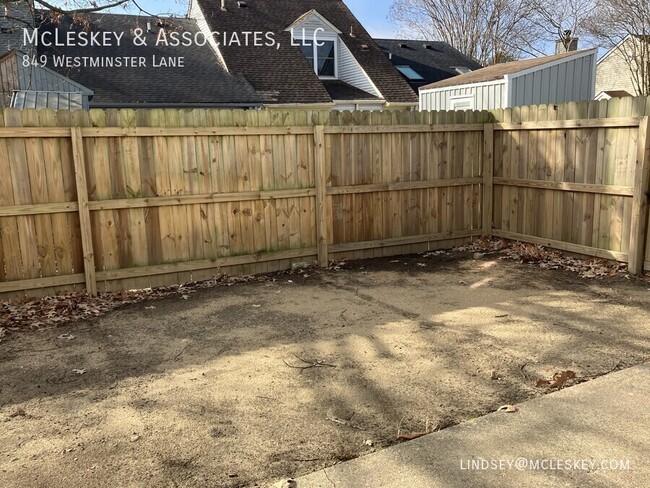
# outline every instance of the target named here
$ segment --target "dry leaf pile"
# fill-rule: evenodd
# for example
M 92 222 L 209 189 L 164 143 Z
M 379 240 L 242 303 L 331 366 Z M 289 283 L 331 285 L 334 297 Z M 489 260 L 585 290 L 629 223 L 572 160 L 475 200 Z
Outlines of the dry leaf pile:
M 241 283 L 276 281 L 277 275 L 292 274 L 304 274 L 305 270 L 289 271 L 266 275 L 232 277 L 225 275 L 219 276 L 209 280 L 166 287 L 124 291 L 112 293 L 106 292 L 99 293 L 99 297 L 89 297 L 85 292 L 69 293 L 37 299 L 17 299 L 10 301 L 0 302 L 0 339 L 8 333 L 26 329 L 38 329 L 55 327 L 78 321 L 93 319 L 125 305 L 134 304 L 146 301 L 157 300 L 168 297 L 177 296 L 181 299 L 188 299 L 196 290 L 218 286 L 230 286 Z
M 480 238 L 470 244 L 456 248 L 455 251 L 467 252 L 471 251 L 478 252 L 495 252 L 501 254 L 501 259 L 509 259 L 516 260 L 522 263 L 533 264 L 545 269 L 562 269 L 578 273 L 582 278 L 593 278 L 610 277 L 627 272 L 627 264 L 596 258 L 579 258 L 566 256 L 562 252 L 545 248 L 541 245 L 495 239 Z

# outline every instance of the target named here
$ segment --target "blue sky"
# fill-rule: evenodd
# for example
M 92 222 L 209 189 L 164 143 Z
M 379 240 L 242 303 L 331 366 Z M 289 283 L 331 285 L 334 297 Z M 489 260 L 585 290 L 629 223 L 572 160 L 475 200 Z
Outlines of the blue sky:
M 395 37 L 396 27 L 387 19 L 390 7 L 393 0 L 344 0 L 346 4 L 369 32 L 373 37 L 378 38 Z M 156 14 L 169 13 L 184 15 L 187 7 L 187 1 L 181 0 L 139 0 L 138 2 L 142 8 Z

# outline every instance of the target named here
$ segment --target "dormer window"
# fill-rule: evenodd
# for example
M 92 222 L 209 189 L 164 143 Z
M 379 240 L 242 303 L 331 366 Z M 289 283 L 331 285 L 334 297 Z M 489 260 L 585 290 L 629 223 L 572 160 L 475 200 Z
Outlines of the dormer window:
M 309 63 L 319 77 L 328 78 L 336 78 L 336 41 L 332 40 L 306 39 L 294 39 L 294 44 L 299 46 Z

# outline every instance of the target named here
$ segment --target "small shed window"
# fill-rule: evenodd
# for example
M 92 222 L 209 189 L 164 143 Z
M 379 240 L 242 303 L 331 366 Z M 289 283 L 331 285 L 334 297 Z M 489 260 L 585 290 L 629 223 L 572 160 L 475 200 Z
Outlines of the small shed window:
M 332 78 L 336 77 L 336 59 L 335 55 L 336 49 L 335 41 L 331 40 L 319 40 L 315 41 L 306 39 L 298 40 L 294 39 L 294 44 L 297 44 L 305 56 L 311 66 L 319 77 Z
M 450 105 L 449 110 L 474 110 L 474 95 L 463 95 L 461 96 L 450 97 L 449 102 Z
M 403 65 L 405 66 L 396 66 L 397 70 L 408 79 L 414 81 L 421 80 L 425 79 L 423 77 L 412 68 L 409 66 Z

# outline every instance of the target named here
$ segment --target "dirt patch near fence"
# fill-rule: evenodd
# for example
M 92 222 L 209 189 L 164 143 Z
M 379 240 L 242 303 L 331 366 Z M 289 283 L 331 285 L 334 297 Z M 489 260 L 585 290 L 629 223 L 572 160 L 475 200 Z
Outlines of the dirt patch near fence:
M 100 318 L 63 327 L 5 336 L 0 342 L 0 486 L 6 487 L 158 486 L 218 487 L 263 486 L 280 478 L 302 474 L 391 445 L 401 435 L 435 430 L 493 411 L 503 404 L 520 402 L 547 391 L 534 385 L 537 378 L 551 378 L 556 371 L 570 370 L 585 379 L 650 359 L 650 283 L 618 276 L 587 280 L 574 273 L 551 270 L 471 253 L 416 255 L 347 263 L 336 269 L 275 276 L 275 280 L 218 287 L 127 306 Z

